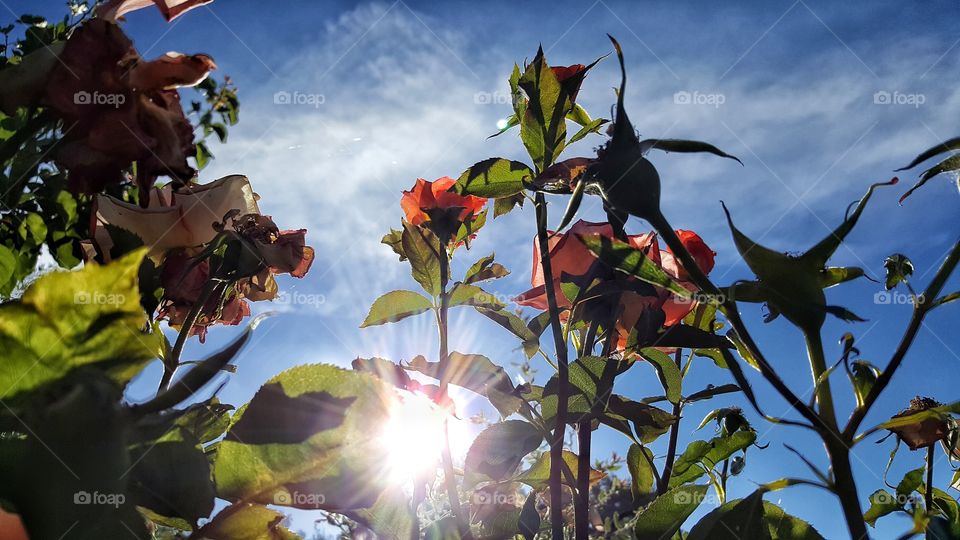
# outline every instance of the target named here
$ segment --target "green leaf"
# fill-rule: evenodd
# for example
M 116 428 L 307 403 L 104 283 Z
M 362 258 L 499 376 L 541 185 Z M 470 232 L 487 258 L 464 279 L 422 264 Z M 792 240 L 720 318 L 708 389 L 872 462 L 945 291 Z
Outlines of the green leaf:
M 414 525 L 410 511 L 408 497 L 397 487 L 392 487 L 384 491 L 371 508 L 345 511 L 344 514 L 373 531 L 378 539 L 389 540 L 406 540 L 410 538 L 413 531 Z
M 522 508 L 518 522 L 520 534 L 524 537 L 524 540 L 532 540 L 540 529 L 541 519 L 540 515 L 537 509 L 537 498 L 538 496 L 536 492 L 531 492 L 527 498 Z
M 653 364 L 657 371 L 661 383 L 665 391 L 667 400 L 676 405 L 681 399 L 681 394 L 682 376 L 679 368 L 670 355 L 651 347 L 642 349 L 639 352 L 642 358 Z
M 561 85 L 547 63 L 541 47 L 533 60 L 526 68 L 517 83 L 529 99 L 520 117 L 520 136 L 537 169 L 542 171 L 555 160 L 566 137 L 566 116 L 572 106 L 569 97 L 561 89 Z
M 875 526 L 877 520 L 889 514 L 903 509 L 903 505 L 898 500 L 897 496 L 884 489 L 880 489 L 871 494 L 869 498 L 870 506 L 864 514 L 864 520 L 871 526 Z
M 582 124 L 582 128 L 578 131 L 566 142 L 565 147 L 570 145 L 582 139 L 592 133 L 598 133 L 601 127 L 609 122 L 608 120 L 600 118 L 593 120 L 589 120 L 586 124 Z M 579 105 L 575 106 L 579 108 Z
M 522 319 L 513 313 L 506 310 L 492 310 L 478 307 L 477 310 L 484 315 L 519 338 L 522 342 L 523 349 L 528 359 L 535 355 L 539 349 L 539 336 L 532 331 Z
M 613 238 L 604 237 L 598 234 L 579 236 L 579 238 L 587 248 L 608 265 L 622 272 L 667 290 L 683 298 L 690 298 L 691 292 L 675 281 L 657 264 L 644 254 L 644 252 L 633 247 L 629 244 Z
M 793 516 L 787 514 L 777 506 L 762 499 L 765 490 L 759 488 L 746 498 L 730 501 L 714 510 L 702 518 L 691 530 L 687 540 L 741 540 L 747 538 L 778 540 L 823 540 L 822 536 L 809 524 Z
M 499 158 L 490 158 L 475 164 L 461 174 L 455 186 L 455 190 L 462 195 L 473 195 L 486 198 L 507 198 L 522 192 L 526 182 L 532 179 L 534 175 L 533 171 L 526 165 L 520 162 Z
M 0 291 L 12 291 L 16 284 L 14 280 L 15 273 L 18 265 L 17 258 L 13 251 L 0 243 Z
M 508 375 L 503 368 L 495 364 L 487 357 L 475 354 L 464 354 L 454 351 L 449 354 L 447 372 L 450 383 L 470 390 L 487 398 L 498 411 L 505 418 L 518 411 L 522 401 L 515 394 L 515 389 Z M 422 356 L 416 356 L 405 369 L 416 371 L 435 379 L 439 379 L 439 362 L 429 362 Z
M 404 221 L 401 242 L 403 252 L 402 256 L 408 259 L 413 277 L 423 288 L 425 292 L 434 297 L 439 294 L 441 281 L 440 272 L 440 262 L 439 257 L 447 255 L 441 247 L 439 240 L 434 233 L 425 227 L 416 226 Z
M 140 305 L 140 293 L 138 287 L 138 271 L 146 250 L 139 250 L 108 265 L 89 264 L 77 272 L 54 272 L 41 277 L 17 300 L 0 305 L 0 359 L 5 367 L 0 372 L 0 386 L 6 394 L 0 397 L 7 401 L 19 398 L 82 367 L 95 367 L 106 373 L 116 382 L 124 385 L 149 361 L 158 357 L 161 350 L 161 335 L 144 333 L 147 318 Z
M 220 512 L 208 523 L 199 530 L 199 537 L 211 540 L 290 540 L 298 537 L 285 528 L 281 524 L 285 518 L 284 514 L 261 505 L 239 502 L 226 508 Z
M 738 431 L 728 436 L 720 436 L 707 441 L 698 440 L 691 442 L 675 462 L 670 482 L 671 487 L 680 485 L 695 481 L 706 473 L 706 469 L 711 469 L 719 463 L 728 458 L 735 452 L 745 449 L 755 442 L 757 435 L 752 431 Z
M 926 150 L 920 154 L 910 163 L 906 166 L 895 170 L 898 172 L 910 169 L 931 158 L 942 153 L 953 150 L 960 149 L 960 138 L 953 138 L 936 145 Z
M 381 296 L 373 303 L 367 316 L 360 327 L 367 327 L 401 320 L 407 317 L 419 314 L 429 310 L 434 306 L 426 297 L 412 291 L 402 290 L 395 290 Z
M 634 527 L 634 533 L 637 540 L 660 540 L 672 537 L 687 519 L 697 508 L 706 496 L 709 486 L 705 485 L 686 485 L 671 489 L 657 498 L 639 514 Z
M 738 158 L 732 155 L 725 153 L 715 146 L 704 142 L 698 141 L 675 139 L 647 139 L 640 142 L 640 146 L 643 153 L 656 149 L 668 152 L 689 153 L 708 153 L 734 160 L 743 165 L 742 161 Z
M 607 410 L 599 418 L 601 422 L 614 428 L 632 437 L 631 426 L 640 442 L 647 444 L 652 442 L 667 432 L 678 418 L 663 410 L 648 404 L 630 400 L 622 396 L 615 394 L 610 397 Z
M 960 169 L 960 154 L 955 154 L 945 159 L 922 173 L 920 180 L 899 198 L 901 203 L 915 191 L 921 187 L 932 178 L 942 173 L 955 171 Z
M 385 487 L 383 464 L 388 461 L 389 446 L 371 434 L 370 426 L 377 426 L 388 420 L 391 410 L 398 398 L 390 386 L 371 375 L 327 365 L 314 364 L 296 367 L 280 373 L 259 389 L 247 406 L 236 413 L 234 422 L 217 449 L 214 471 L 218 496 L 222 498 L 309 509 L 345 510 L 369 508 L 375 505 Z
M 468 489 L 483 481 L 500 481 L 513 476 L 523 458 L 538 448 L 544 440 L 541 434 L 532 424 L 516 419 L 494 424 L 481 432 L 474 441 L 467 453 L 464 464 L 464 486 Z
M 880 370 L 868 362 L 863 360 L 856 360 L 851 365 L 851 370 L 849 375 L 854 391 L 857 403 L 857 407 L 862 407 L 866 397 L 872 389 L 880 374 Z
M 510 272 L 505 267 L 493 261 L 495 254 L 491 254 L 480 259 L 469 268 L 466 273 L 463 282 L 469 284 L 500 278 L 510 274 Z
M 381 239 L 381 243 L 390 246 L 393 251 L 399 256 L 401 262 L 407 260 L 407 258 L 402 245 L 403 230 L 398 230 L 392 229 Z
M 901 254 L 893 254 L 886 258 L 884 262 L 884 267 L 886 272 L 885 283 L 885 289 L 890 290 L 894 288 L 900 283 L 905 283 L 910 275 L 915 271 L 913 265 L 909 258 Z
M 522 207 L 526 196 L 522 193 L 519 193 L 513 196 L 495 199 L 494 204 L 494 219 L 510 212 L 516 207 Z
M 633 443 L 629 448 L 627 455 L 626 462 L 632 479 L 631 488 L 634 500 L 637 501 L 643 496 L 653 492 L 655 485 L 655 473 L 653 467 L 654 454 L 649 448 Z
M 140 445 L 130 453 L 135 464 L 129 475 L 129 490 L 136 506 L 145 507 L 162 516 L 185 519 L 189 524 L 196 524 L 199 519 L 208 517 L 214 508 L 214 488 L 210 475 L 210 464 L 204 452 L 193 442 L 167 441 L 154 444 Z
M 470 285 L 458 282 L 453 287 L 449 293 L 450 297 L 449 303 L 449 307 L 466 306 L 472 306 L 484 308 L 492 310 L 500 310 L 506 307 L 495 295 L 486 291 L 475 285 Z
M 923 485 L 923 483 L 925 468 L 921 467 L 906 473 L 897 486 L 896 491 L 898 497 L 902 500 L 906 500 Z
M 550 479 L 551 457 L 549 452 L 543 452 L 531 467 L 512 479 L 530 486 L 536 490 L 542 490 L 548 487 Z M 563 460 L 570 472 L 574 482 L 578 482 L 579 458 L 576 454 L 568 450 L 563 450 Z M 606 474 L 591 468 L 589 481 L 591 485 L 603 478 Z M 570 484 L 570 478 L 564 473 L 561 480 L 566 486 L 577 487 Z

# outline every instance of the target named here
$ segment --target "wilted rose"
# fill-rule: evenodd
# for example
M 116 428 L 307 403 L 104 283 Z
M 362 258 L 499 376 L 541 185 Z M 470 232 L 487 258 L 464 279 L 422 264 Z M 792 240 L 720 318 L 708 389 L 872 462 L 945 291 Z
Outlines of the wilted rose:
M 98 6 L 96 13 L 97 17 L 109 20 L 115 20 L 122 17 L 127 13 L 153 5 L 157 6 L 168 22 L 189 10 L 212 2 L 214 0 L 108 0 Z
M 933 417 L 917 421 L 906 425 L 890 428 L 889 431 L 893 432 L 913 450 L 929 447 L 946 438 L 949 432 L 949 425 L 945 418 Z M 919 396 L 911 400 L 910 407 L 893 416 L 892 419 L 905 417 L 943 405 L 932 399 Z

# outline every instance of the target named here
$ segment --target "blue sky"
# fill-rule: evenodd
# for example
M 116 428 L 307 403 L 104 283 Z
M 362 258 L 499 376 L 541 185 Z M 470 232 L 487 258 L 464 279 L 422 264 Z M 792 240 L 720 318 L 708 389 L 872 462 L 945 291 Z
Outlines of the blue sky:
M 266 2 L 222 0 L 166 24 L 153 9 L 130 14 L 126 29 L 146 58 L 171 50 L 209 53 L 240 88 L 241 120 L 225 146 L 211 145 L 217 159 L 200 175 L 204 182 L 232 173 L 246 174 L 262 197 L 261 208 L 283 228 L 306 227 L 318 260 L 305 280 L 282 279 L 281 288 L 319 301 L 279 306 L 281 314 L 265 322 L 238 360 L 239 370 L 220 395 L 225 402 L 244 403 L 267 378 L 295 364 L 324 361 L 347 366 L 353 357 L 378 355 L 398 361 L 437 351 L 428 317 L 360 331 L 367 306 L 382 292 L 416 285 L 379 238 L 400 220 L 399 194 L 419 177 L 456 176 L 474 162 L 493 156 L 526 158 L 516 134 L 484 139 L 510 111 L 506 79 L 513 64 L 532 57 L 540 43 L 553 64 L 588 63 L 611 50 L 606 33 L 616 36 L 624 47 L 629 78 L 625 105 L 643 136 L 702 139 L 740 157 L 746 165 L 704 156 L 653 155 L 663 179 L 665 213 L 675 226 L 698 231 L 718 254 L 714 280 L 723 285 L 750 276 L 733 247 L 718 201 L 725 200 L 741 230 L 765 244 L 788 252 L 806 249 L 842 220 L 846 206 L 928 146 L 958 134 L 960 95 L 954 82 L 960 47 L 955 31 L 957 3 L 766 1 L 737 3 L 531 2 Z M 883 257 L 901 251 L 915 262 L 917 288 L 925 285 L 960 230 L 957 188 L 948 178 L 935 180 L 900 207 L 896 201 L 917 174 L 905 173 L 901 185 L 878 192 L 858 226 L 835 256 L 834 264 L 861 266 L 881 277 Z M 930 316 L 904 366 L 865 424 L 876 424 L 903 407 L 916 393 L 954 402 L 960 365 L 954 332 L 960 317 L 952 304 Z M 824 334 L 829 359 L 840 354 L 835 340 L 846 330 L 855 333 L 863 358 L 884 366 L 909 316 L 909 306 L 874 303 L 879 284 L 861 280 L 829 291 L 829 303 L 845 305 L 869 321 L 857 324 L 831 323 Z M 488 288 L 508 297 L 527 289 L 534 226 L 532 208 L 489 222 L 469 253 L 459 252 L 454 271 L 493 251 L 514 273 Z M 803 465 L 782 446 L 789 443 L 825 469 L 822 447 L 805 432 L 765 425 L 746 407 L 768 449 L 749 453 L 747 470 L 732 483 L 731 496 L 744 496 L 758 484 L 786 476 L 809 476 Z M 798 394 L 809 396 L 812 387 L 800 336 L 783 320 L 763 325 L 760 310 L 746 305 L 743 312 L 762 348 Z M 453 315 L 452 349 L 486 355 L 508 368 L 521 357 L 510 337 L 479 315 L 466 309 Z M 829 539 L 846 535 L 836 500 L 823 492 L 799 486 L 767 497 L 811 522 Z M 619 72 L 612 57 L 591 70 L 578 100 L 596 116 L 608 116 Z M 863 500 L 878 487 L 893 440 L 875 446 L 873 436 L 856 448 L 853 464 Z M 618 383 L 617 391 L 636 398 L 657 393 L 654 371 L 638 366 Z M 715 406 L 744 405 L 737 396 L 687 408 L 680 444 L 711 433 L 692 433 L 702 416 Z M 728 374 L 699 361 L 687 388 L 729 382 Z M 60 1 L 6 0 L 12 12 L 60 13 Z M 621 435 L 601 430 L 593 454 L 625 453 L 628 443 Z M 753 378 L 762 402 L 771 413 L 787 412 L 787 405 L 758 377 Z M 922 463 L 919 456 L 902 451 L 890 474 L 891 483 Z M 878 538 L 896 538 L 909 528 L 907 520 L 887 517 L 875 533 Z M 234 328 L 213 330 L 207 347 L 189 346 L 187 357 L 211 350 L 238 332 Z M 160 370 L 154 365 L 130 391 L 133 398 L 147 396 Z M 841 374 L 833 385 L 840 410 L 849 411 L 853 397 Z M 309 95 L 317 105 L 275 105 L 276 92 Z M 589 155 L 603 139 L 596 135 L 568 150 L 568 156 Z M 580 218 L 602 220 L 599 203 L 592 199 L 581 209 Z M 941 485 L 950 478 L 943 455 L 937 463 Z M 648 231 L 646 223 L 631 219 L 630 232 Z M 565 202 L 558 199 L 551 207 L 556 224 Z M 888 92 L 893 103 L 876 103 L 876 92 Z M 693 103 L 678 103 L 677 92 L 688 92 Z

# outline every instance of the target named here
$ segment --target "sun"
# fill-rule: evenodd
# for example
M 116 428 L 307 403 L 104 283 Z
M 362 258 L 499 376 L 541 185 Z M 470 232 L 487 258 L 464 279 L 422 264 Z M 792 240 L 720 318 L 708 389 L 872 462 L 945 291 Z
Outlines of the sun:
M 451 450 L 455 462 L 462 459 L 470 443 L 470 432 L 466 422 L 444 412 L 424 395 L 405 393 L 401 398 L 394 402 L 388 419 L 381 429 L 380 442 L 386 451 L 387 459 L 385 466 L 386 475 L 391 483 L 404 484 L 412 481 L 416 478 L 439 468 L 441 463 L 441 454 L 445 441 L 444 419 L 447 419 Z

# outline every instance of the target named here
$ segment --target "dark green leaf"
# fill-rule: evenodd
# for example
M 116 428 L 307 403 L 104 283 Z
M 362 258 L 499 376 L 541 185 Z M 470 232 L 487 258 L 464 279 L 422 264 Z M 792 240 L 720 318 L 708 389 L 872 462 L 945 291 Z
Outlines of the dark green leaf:
M 698 141 L 675 139 L 647 139 L 640 142 L 640 146 L 643 153 L 647 153 L 650 149 L 656 149 L 668 152 L 689 153 L 709 153 L 722 157 L 732 159 L 743 165 L 742 161 L 738 158 L 732 155 L 725 153 L 715 146 L 704 142 Z
M 697 508 L 706 496 L 709 486 L 703 485 L 686 485 L 673 488 L 657 498 L 639 514 L 634 527 L 634 533 L 637 540 L 659 540 L 672 537 L 687 519 Z
M 517 420 L 508 420 L 490 426 L 479 434 L 468 451 L 464 463 L 464 486 L 469 489 L 480 482 L 489 480 L 500 481 L 513 476 L 523 458 L 538 448 L 543 441 L 541 434 L 532 424 Z
M 520 162 L 508 160 L 501 158 L 489 158 L 472 166 L 459 177 L 455 188 L 458 193 L 465 195 L 473 195 L 488 198 L 503 198 L 515 195 L 523 191 L 526 182 L 532 179 L 534 175 L 533 171 L 526 165 Z

